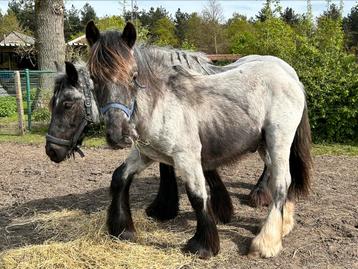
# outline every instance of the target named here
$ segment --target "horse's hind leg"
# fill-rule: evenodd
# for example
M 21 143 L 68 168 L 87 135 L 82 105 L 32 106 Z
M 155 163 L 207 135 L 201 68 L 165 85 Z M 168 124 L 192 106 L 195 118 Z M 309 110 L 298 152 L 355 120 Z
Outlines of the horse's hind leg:
M 127 240 L 134 238 L 135 230 L 131 214 L 129 202 L 129 189 L 134 175 L 146 168 L 152 161 L 138 153 L 134 148 L 124 163 L 113 172 L 110 188 L 112 199 L 107 216 L 107 226 L 110 235 Z
M 291 179 L 289 165 L 290 148 L 293 140 L 294 130 L 290 131 L 288 126 L 286 132 L 279 130 L 268 130 L 266 136 L 267 148 L 271 159 L 271 163 L 268 167 L 270 170 L 270 176 L 269 186 L 273 198 L 273 202 L 270 208 L 269 214 L 262 227 L 260 233 L 256 236 L 252 242 L 250 250 L 250 255 L 260 255 L 264 257 L 269 257 L 276 256 L 282 248 L 283 227 L 284 223 L 283 219 L 285 216 L 283 213 L 286 201 L 288 189 L 291 183 Z M 286 212 L 289 214 L 293 214 L 293 212 Z
M 271 204 L 272 200 L 272 196 L 268 186 L 268 184 L 270 177 L 270 169 L 267 168 L 272 166 L 271 165 L 271 159 L 269 154 L 267 150 L 267 146 L 265 141 L 264 141 L 259 148 L 258 151 L 262 160 L 264 161 L 265 165 L 264 170 L 257 183 L 254 188 L 249 195 L 252 202 L 256 207 L 263 206 L 268 206 Z
M 185 182 L 187 194 L 191 204 L 196 214 L 197 224 L 195 235 L 189 240 L 183 250 L 199 255 L 200 258 L 208 258 L 219 253 L 220 246 L 219 237 L 216 225 L 208 198 L 205 185 L 205 179 L 200 160 L 200 150 L 198 150 L 198 155 L 187 153 L 179 154 L 174 157 L 175 165 L 183 180 Z
M 174 168 L 171 166 L 160 163 L 160 184 L 158 193 L 155 199 L 146 210 L 147 215 L 160 221 L 164 221 L 172 219 L 177 216 L 179 209 L 179 203 L 178 190 Z M 214 215 L 217 217 L 220 222 L 225 223 L 230 222 L 233 212 L 233 207 L 231 199 L 227 190 L 220 177 L 220 176 L 216 170 L 204 171 L 205 178 L 210 188 L 211 198 L 211 203 Z
M 207 182 L 210 188 L 210 200 L 212 209 L 214 214 L 219 221 L 223 223 L 226 223 L 230 222 L 234 210 L 230 196 L 217 170 L 210 170 L 208 171 L 204 171 L 204 175 Z
M 177 185 L 175 172 L 173 167 L 162 163 L 160 163 L 160 184 L 158 193 L 155 199 L 149 206 L 146 210 L 147 215 L 151 217 L 160 221 L 164 221 L 172 219 L 176 217 L 179 210 L 179 206 L 178 189 Z
M 249 195 L 251 201 L 254 207 L 268 206 L 271 204 L 272 200 L 271 194 L 268 188 L 269 174 L 269 172 L 266 165 L 265 165 L 264 169 L 258 181 L 254 187 L 251 191 Z

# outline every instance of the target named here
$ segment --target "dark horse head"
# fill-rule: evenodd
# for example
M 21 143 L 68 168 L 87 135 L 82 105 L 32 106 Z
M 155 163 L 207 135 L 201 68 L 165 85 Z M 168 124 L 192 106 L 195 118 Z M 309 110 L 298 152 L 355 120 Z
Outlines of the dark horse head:
M 137 80 L 138 73 L 138 69 L 134 55 L 134 46 L 137 34 L 135 28 L 132 23 L 127 23 L 122 33 L 118 31 L 109 31 L 101 33 L 92 21 L 87 24 L 86 31 L 86 38 L 91 48 L 88 66 L 89 71 L 94 84 L 96 97 L 102 113 L 106 127 L 106 138 L 109 145 L 114 148 L 123 148 L 130 142 L 130 138 L 136 135 L 134 128 L 130 121 L 136 109 L 135 95 L 141 86 Z
M 49 105 L 52 113 L 51 120 L 48 132 L 46 136 L 46 153 L 52 161 L 58 163 L 70 156 L 77 150 L 82 156 L 83 154 L 78 147 L 81 143 L 84 136 L 84 130 L 89 123 L 95 122 L 99 122 L 99 114 L 96 102 L 93 97 L 93 84 L 89 76 L 88 72 L 84 66 L 76 68 L 72 63 L 65 62 L 65 73 L 61 72 L 61 68 L 57 68 L 59 73 L 56 79 L 54 93 Z

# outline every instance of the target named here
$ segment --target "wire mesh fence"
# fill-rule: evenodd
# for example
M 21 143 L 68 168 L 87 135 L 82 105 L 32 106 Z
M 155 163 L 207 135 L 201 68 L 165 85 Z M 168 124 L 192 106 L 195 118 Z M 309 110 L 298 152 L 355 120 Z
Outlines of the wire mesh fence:
M 4 70 L 0 70 L 0 134 L 17 134 L 22 133 L 19 124 L 19 120 L 20 116 L 18 103 L 16 101 L 16 90 L 19 86 L 22 94 L 22 106 L 26 130 L 30 131 L 47 127 L 50 117 L 50 113 L 47 107 L 48 101 L 51 95 L 54 83 L 56 72 L 39 70 L 29 70 L 28 69 L 19 71 L 19 83 L 16 83 L 16 71 Z

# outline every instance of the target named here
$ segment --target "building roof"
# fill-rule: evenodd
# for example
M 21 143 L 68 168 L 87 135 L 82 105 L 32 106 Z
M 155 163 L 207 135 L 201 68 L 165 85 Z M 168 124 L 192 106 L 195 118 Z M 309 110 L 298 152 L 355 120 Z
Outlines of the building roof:
M 241 55 L 237 54 L 210 54 L 206 56 L 210 59 L 210 60 L 215 62 L 216 61 L 232 61 L 232 62 L 236 61 L 242 57 Z
M 12 47 L 27 46 L 31 46 L 35 44 L 35 40 L 33 37 L 14 31 L 13 31 L 3 38 L 0 44 L 1 47 Z
M 83 35 L 81 36 L 76 38 L 68 42 L 67 41 L 67 45 L 74 46 L 86 46 L 87 44 L 87 43 L 85 35 Z

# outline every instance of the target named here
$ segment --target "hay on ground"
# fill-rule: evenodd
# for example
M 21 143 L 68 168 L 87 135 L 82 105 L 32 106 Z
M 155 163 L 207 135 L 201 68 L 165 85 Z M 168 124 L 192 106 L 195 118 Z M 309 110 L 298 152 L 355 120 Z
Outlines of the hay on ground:
M 192 235 L 193 231 L 180 233 L 160 228 L 157 223 L 147 218 L 143 212 L 136 212 L 133 217 L 136 225 L 137 235 L 135 242 L 122 241 L 112 238 L 107 234 L 104 226 L 105 222 L 105 211 L 89 214 L 80 211 L 73 211 L 63 210 L 34 216 L 30 219 L 17 219 L 11 225 L 15 226 L 23 223 L 36 222 L 38 233 L 46 234 L 48 239 L 42 245 L 31 245 L 15 249 L 8 250 L 0 254 L 0 263 L 6 269 L 19 268 L 23 269 L 44 268 L 48 269 L 55 268 L 123 268 L 129 269 L 152 268 L 194 268 L 198 266 L 209 265 L 213 262 L 217 263 L 226 258 L 220 255 L 213 260 L 205 261 L 199 260 L 195 255 L 186 255 L 181 252 L 181 248 L 187 239 Z

